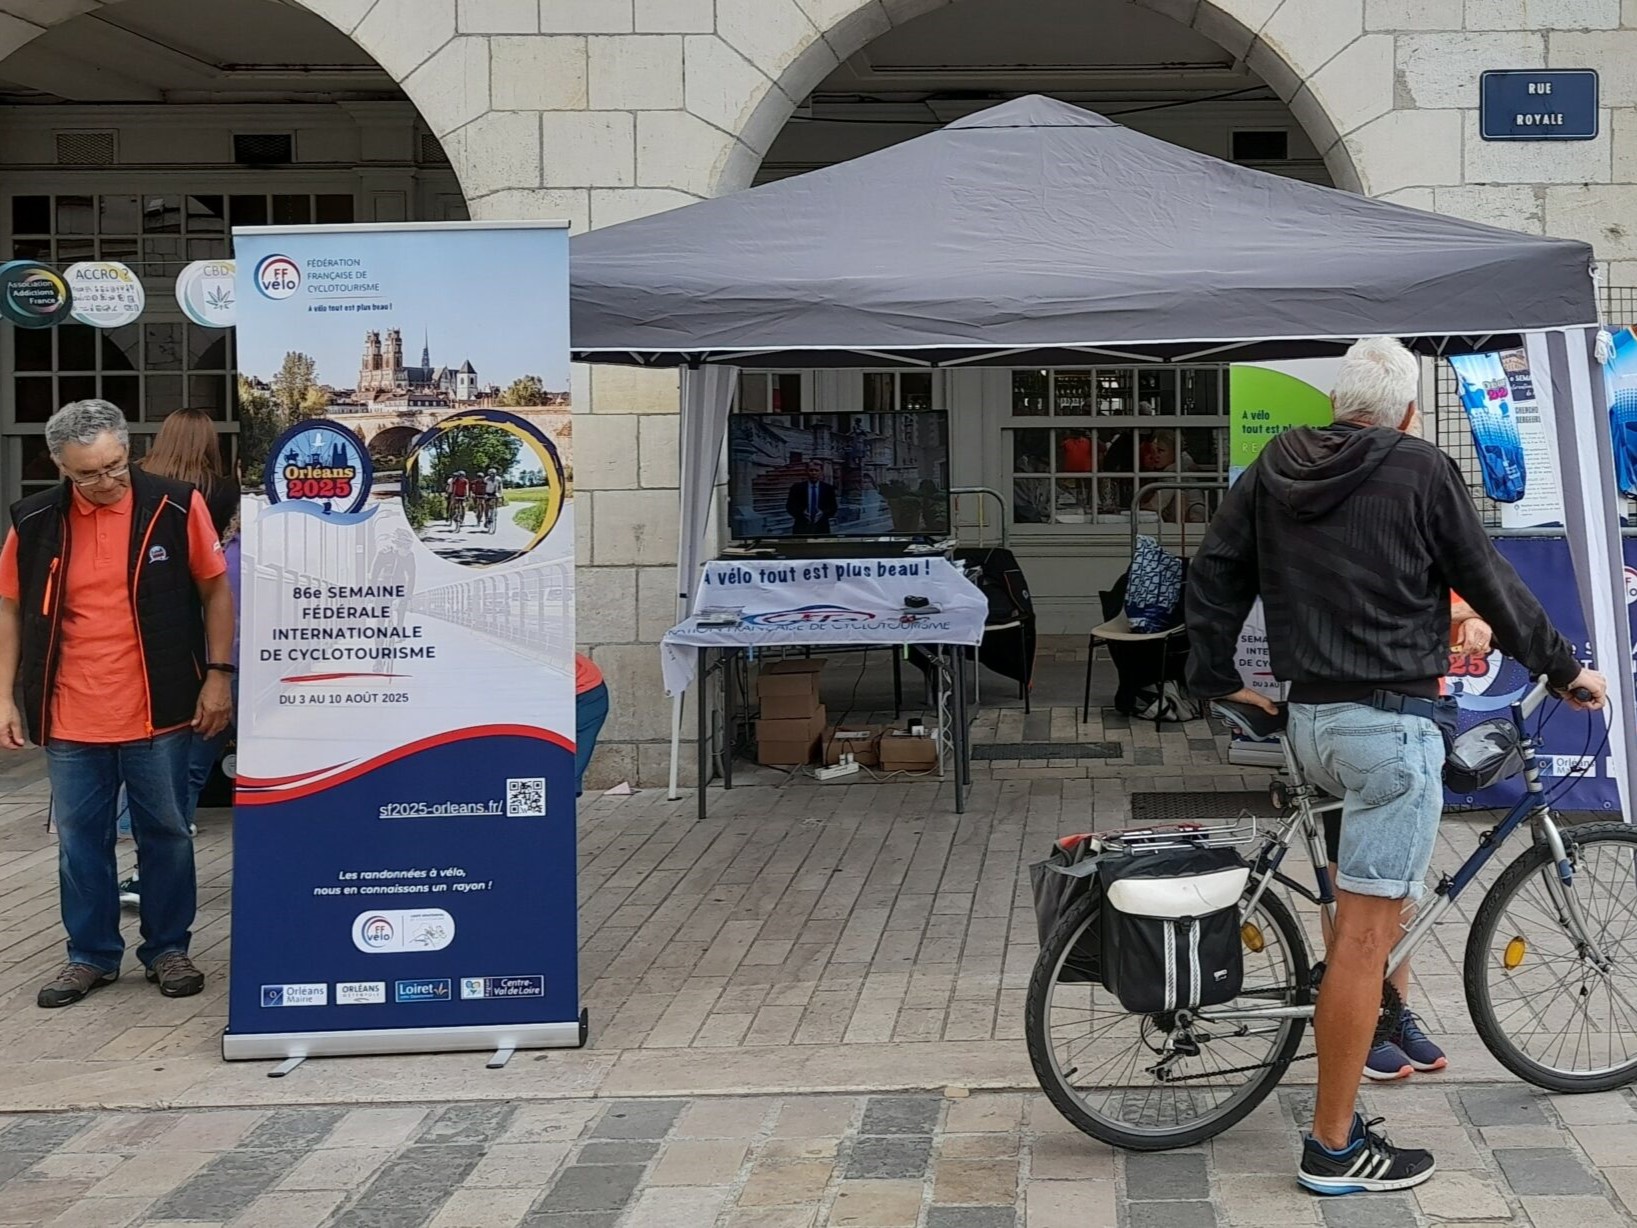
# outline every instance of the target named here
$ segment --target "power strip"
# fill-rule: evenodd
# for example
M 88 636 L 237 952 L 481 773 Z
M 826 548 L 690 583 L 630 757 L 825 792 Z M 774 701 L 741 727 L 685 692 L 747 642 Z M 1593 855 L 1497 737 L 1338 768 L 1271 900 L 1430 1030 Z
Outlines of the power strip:
M 816 768 L 814 774 L 815 778 L 821 781 L 827 781 L 859 773 L 860 768 L 856 760 L 849 759 L 832 766 Z

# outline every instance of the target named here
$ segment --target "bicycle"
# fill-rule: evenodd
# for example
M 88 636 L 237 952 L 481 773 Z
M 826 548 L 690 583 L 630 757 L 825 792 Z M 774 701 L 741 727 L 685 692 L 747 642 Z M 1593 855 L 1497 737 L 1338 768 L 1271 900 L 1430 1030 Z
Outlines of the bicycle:
M 1090 1136 L 1128 1150 L 1162 1150 L 1192 1145 L 1229 1129 L 1271 1093 L 1293 1061 L 1313 1010 L 1323 965 L 1311 965 L 1305 934 L 1274 884 L 1335 914 L 1319 819 L 1343 804 L 1308 784 L 1282 736 L 1286 776 L 1270 786 L 1270 802 L 1279 815 L 1247 861 L 1252 869 L 1239 908 L 1245 968 L 1240 996 L 1225 1005 L 1147 1015 L 1129 1015 L 1098 980 L 1098 892 L 1086 891 L 1065 912 L 1039 952 L 1026 998 L 1026 1035 L 1031 1061 L 1046 1096 L 1071 1123 Z M 1533 844 L 1505 868 L 1484 895 L 1468 936 L 1463 965 L 1465 997 L 1479 1037 L 1505 1068 L 1534 1085 L 1560 1093 L 1603 1092 L 1637 1080 L 1637 831 L 1621 821 L 1559 828 L 1540 777 L 1537 740 L 1523 726 L 1548 694 L 1543 678 L 1503 719 L 1491 720 L 1458 738 L 1450 762 L 1470 766 L 1473 734 L 1486 736 L 1498 758 L 1485 785 L 1523 775 L 1527 791 L 1462 864 L 1424 897 L 1390 954 L 1388 978 L 1409 958 L 1510 836 L 1528 820 Z M 1097 856 L 1136 853 L 1163 840 L 1186 846 L 1257 842 L 1254 818 L 1247 837 L 1243 826 L 1122 833 L 1100 839 Z M 1264 739 L 1282 731 L 1285 719 L 1245 705 L 1217 703 L 1213 709 L 1239 731 Z M 1312 860 L 1316 890 L 1290 878 L 1280 865 L 1298 838 Z M 1402 1005 L 1385 981 L 1377 1041 L 1389 1032 Z M 1092 1057 L 1093 1045 L 1115 1050 L 1109 1061 Z
M 449 502 L 449 520 L 451 525 L 458 530 L 463 529 L 466 510 L 466 498 L 462 496 L 451 496 Z

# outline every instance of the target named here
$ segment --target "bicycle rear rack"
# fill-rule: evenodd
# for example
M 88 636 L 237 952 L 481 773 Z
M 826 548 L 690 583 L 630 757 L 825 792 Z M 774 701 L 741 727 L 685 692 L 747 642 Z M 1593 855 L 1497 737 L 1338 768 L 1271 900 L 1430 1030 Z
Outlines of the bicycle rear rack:
M 1177 849 L 1218 848 L 1240 846 L 1255 843 L 1258 833 L 1257 818 L 1246 811 L 1236 820 L 1215 824 L 1178 824 L 1118 832 L 1096 837 L 1103 852 L 1135 854 Z

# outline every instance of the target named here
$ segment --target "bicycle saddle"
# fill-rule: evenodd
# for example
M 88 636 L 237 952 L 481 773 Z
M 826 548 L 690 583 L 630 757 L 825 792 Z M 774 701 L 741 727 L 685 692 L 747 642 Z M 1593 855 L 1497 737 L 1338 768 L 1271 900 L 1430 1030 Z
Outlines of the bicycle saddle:
M 1269 714 L 1264 709 L 1250 704 L 1220 700 L 1213 700 L 1210 705 L 1213 712 L 1224 720 L 1237 731 L 1259 739 L 1269 738 L 1283 732 L 1286 727 L 1288 714 L 1286 705 L 1280 704 L 1275 714 Z

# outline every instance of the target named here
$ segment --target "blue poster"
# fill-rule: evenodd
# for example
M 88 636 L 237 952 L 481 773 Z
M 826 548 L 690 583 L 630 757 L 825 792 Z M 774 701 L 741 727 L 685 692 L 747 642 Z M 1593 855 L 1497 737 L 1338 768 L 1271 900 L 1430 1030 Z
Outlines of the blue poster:
M 1631 327 L 1622 327 L 1614 331 L 1612 355 L 1603 369 L 1607 393 L 1616 479 L 1620 489 L 1626 495 L 1637 495 L 1637 335 Z
M 1605 743 L 1606 723 L 1602 714 L 1579 712 L 1550 698 L 1527 724 L 1531 734 L 1539 728 L 1543 741 L 1540 753 L 1544 782 L 1555 807 L 1564 810 L 1619 810 L 1619 798 Z M 1544 607 L 1551 621 L 1567 637 L 1581 661 L 1590 662 L 1591 655 L 1567 541 L 1560 537 L 1497 538 L 1496 545 Z M 1447 685 L 1460 704 L 1462 730 L 1482 720 L 1506 716 L 1509 707 L 1534 685 L 1524 666 L 1496 651 L 1481 657 L 1452 657 Z M 1523 781 L 1519 778 L 1472 795 L 1447 795 L 1451 805 L 1507 808 L 1523 794 Z M 1624 596 L 1629 617 L 1637 608 L 1637 541 L 1626 537 Z M 1606 673 L 1613 673 L 1607 664 L 1595 663 Z
M 568 233 L 561 225 L 455 225 L 236 230 L 241 457 L 248 491 L 242 501 L 242 639 L 228 1059 L 581 1045 L 584 1041 L 577 971 L 573 515 L 569 492 Z
M 1449 361 L 1458 379 L 1461 402 L 1467 417 L 1479 460 L 1485 492 L 1492 499 L 1503 504 L 1516 502 L 1524 496 L 1526 485 L 1526 467 L 1511 383 L 1499 353 L 1450 356 Z

